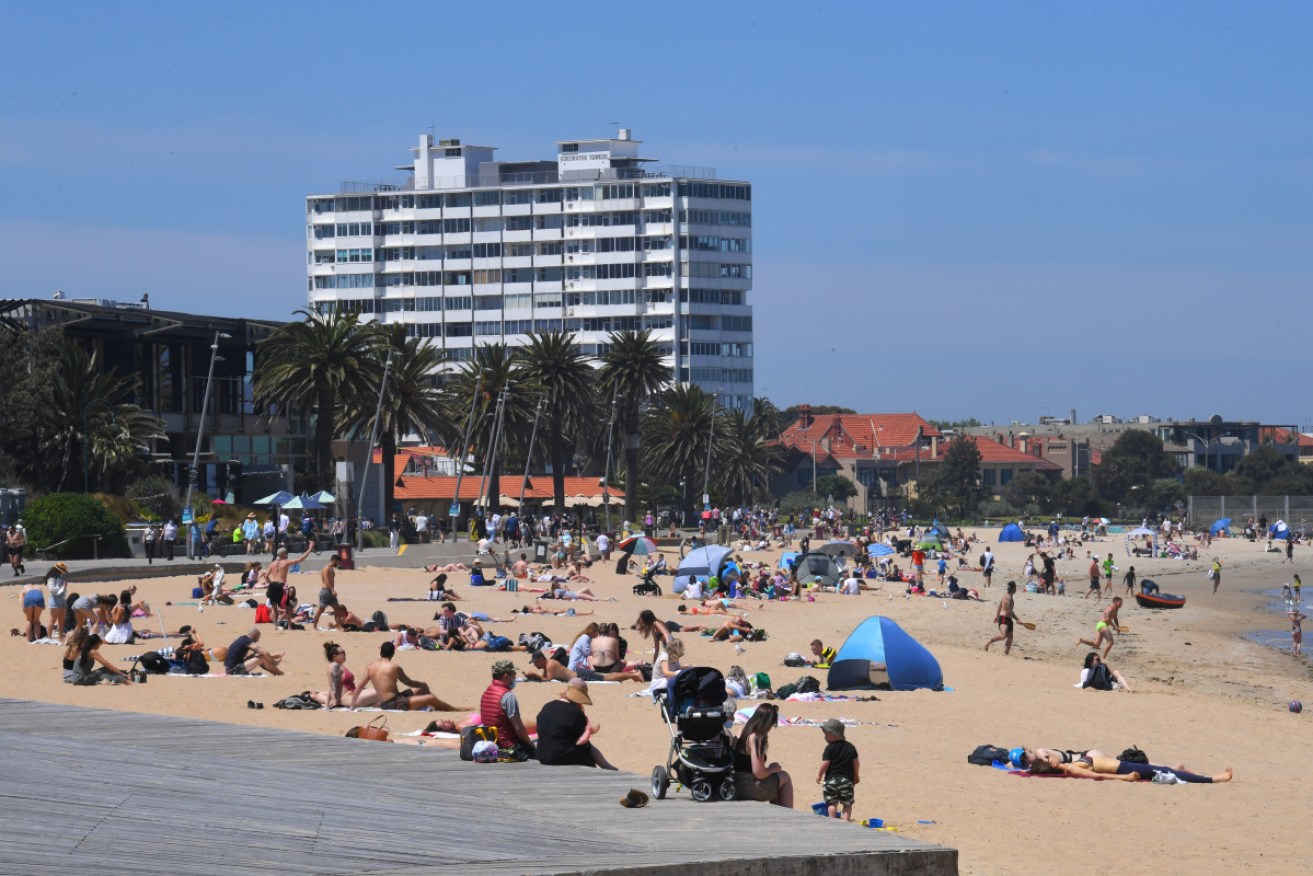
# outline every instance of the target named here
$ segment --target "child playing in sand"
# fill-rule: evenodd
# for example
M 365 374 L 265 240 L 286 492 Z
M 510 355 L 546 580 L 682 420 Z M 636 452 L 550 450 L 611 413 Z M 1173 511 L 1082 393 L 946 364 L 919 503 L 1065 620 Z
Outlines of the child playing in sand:
M 827 805 L 829 817 L 836 817 L 841 806 L 843 819 L 851 822 L 855 785 L 860 782 L 860 761 L 856 748 L 845 739 L 845 727 L 839 719 L 831 718 L 824 722 L 821 729 L 826 743 L 816 781 L 823 785 L 824 800 Z

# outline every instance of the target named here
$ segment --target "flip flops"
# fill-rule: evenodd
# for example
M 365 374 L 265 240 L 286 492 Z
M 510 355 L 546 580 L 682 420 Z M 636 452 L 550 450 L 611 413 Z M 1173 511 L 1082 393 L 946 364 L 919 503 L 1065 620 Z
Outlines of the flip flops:
M 636 789 L 631 789 L 625 797 L 620 798 L 620 805 L 627 808 L 643 808 L 649 803 L 649 796 L 645 793 Z
M 264 704 L 253 701 L 248 701 L 247 705 L 248 709 L 264 709 Z

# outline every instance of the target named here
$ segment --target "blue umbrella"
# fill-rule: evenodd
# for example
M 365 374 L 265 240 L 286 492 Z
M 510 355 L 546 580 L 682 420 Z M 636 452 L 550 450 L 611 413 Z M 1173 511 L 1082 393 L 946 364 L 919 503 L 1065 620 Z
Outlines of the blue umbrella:
M 295 497 L 282 504 L 282 508 L 286 510 L 320 510 L 325 507 L 310 496 Z
M 1231 518 L 1219 518 L 1210 526 L 1210 533 L 1216 535 L 1226 530 L 1228 530 L 1231 524 Z
M 336 500 L 334 495 L 325 490 L 320 490 L 320 491 L 310 494 L 310 498 L 322 505 L 327 505 L 334 504 Z
M 291 493 L 281 490 L 275 493 L 258 500 L 253 504 L 262 505 L 283 505 L 295 498 Z
M 873 557 L 890 555 L 895 553 L 895 549 L 884 543 L 873 543 L 867 546 L 867 554 Z

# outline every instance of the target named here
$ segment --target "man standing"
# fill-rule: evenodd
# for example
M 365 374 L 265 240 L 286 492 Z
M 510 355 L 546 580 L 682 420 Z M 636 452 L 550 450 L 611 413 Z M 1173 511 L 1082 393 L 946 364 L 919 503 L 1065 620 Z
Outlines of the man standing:
M 296 606 L 285 606 L 286 598 L 287 579 L 293 562 L 289 559 L 286 548 L 281 548 L 267 570 L 268 584 L 266 595 L 269 602 L 272 623 L 277 627 L 281 614 L 285 614 L 284 620 L 290 624 L 291 618 Z M 294 562 L 298 564 L 305 561 L 315 546 L 312 540 L 303 555 Z
M 178 528 L 171 518 L 164 526 L 162 532 L 162 537 L 164 554 L 164 558 L 169 561 L 173 561 Z
M 1113 559 L 1113 555 L 1110 551 L 1102 564 L 1105 582 L 1104 594 L 1112 596 L 1113 578 L 1113 574 L 1117 570 Z
M 1102 597 L 1099 564 L 1098 558 L 1092 556 L 1090 565 L 1088 569 L 1089 586 L 1086 593 L 1083 598 L 1087 598 L 1092 592 L 1100 602 Z
M 429 542 L 429 518 L 425 513 L 421 512 L 415 516 L 415 527 L 418 540 L 421 544 L 425 544 Z
M 312 628 L 318 630 L 319 620 L 326 609 L 332 608 L 334 617 L 333 623 L 336 627 L 336 611 L 338 604 L 337 594 L 335 588 L 335 575 L 340 562 L 340 555 L 334 554 L 321 572 L 321 588 L 319 592 L 318 605 L 312 623 Z M 280 548 L 280 555 L 285 554 L 287 548 Z
M 277 543 L 284 545 L 287 543 L 288 530 L 290 523 L 290 518 L 281 507 L 278 508 Z
M 606 562 L 610 560 L 611 556 L 611 543 L 609 535 L 604 532 L 600 532 L 596 539 L 596 546 L 598 550 L 601 561 Z
M 402 667 L 393 661 L 395 646 L 391 639 L 382 643 L 379 649 L 380 659 L 368 665 L 366 680 L 358 686 L 352 697 L 351 708 L 355 708 L 360 697 L 371 685 L 379 696 L 379 707 L 384 710 L 397 710 L 404 711 L 430 708 L 442 711 L 468 711 L 467 709 L 451 706 L 432 693 L 427 683 L 410 679 Z M 409 688 L 399 691 L 399 683 L 405 683 Z
M 157 544 L 158 530 L 156 526 L 152 525 L 148 525 L 143 534 L 143 544 L 145 556 L 149 564 L 153 564 Z
M 992 586 L 992 577 L 994 570 L 995 560 L 990 547 L 986 547 L 983 557 L 982 564 L 982 571 L 984 576 L 986 588 Z
M 1005 641 L 1005 656 L 1009 655 L 1013 643 L 1014 625 L 1020 621 L 1015 614 L 1014 601 L 1014 596 L 1016 589 L 1016 581 L 1008 581 L 1006 588 L 1006 593 L 1000 600 L 995 620 L 999 630 L 999 634 L 987 642 L 984 650 L 988 651 L 993 643 L 1000 641 Z
M 534 749 L 530 730 L 523 721 L 516 696 L 513 692 L 517 673 L 515 666 L 510 660 L 497 660 L 492 667 L 492 682 L 482 695 L 480 703 L 480 720 L 483 725 L 496 727 L 498 748 L 515 750 L 516 754 L 528 758 L 533 757 Z

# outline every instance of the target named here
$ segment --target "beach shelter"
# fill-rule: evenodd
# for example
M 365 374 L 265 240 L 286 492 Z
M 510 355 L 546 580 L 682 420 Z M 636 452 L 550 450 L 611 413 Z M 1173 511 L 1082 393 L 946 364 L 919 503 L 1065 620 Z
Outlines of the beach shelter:
M 821 585 L 834 587 L 843 576 L 834 559 L 828 554 L 821 551 L 811 551 L 798 557 L 796 577 L 803 584 L 814 583 L 819 577 Z
M 310 496 L 294 497 L 281 505 L 284 510 L 321 510 L 325 507 Z
M 681 593 L 686 589 L 693 578 L 708 578 L 720 575 L 732 551 L 727 547 L 719 545 L 709 545 L 690 551 L 681 561 L 675 579 L 673 589 L 675 593 Z
M 783 553 L 780 558 L 778 565 L 778 569 L 782 571 L 789 571 L 801 555 L 798 551 L 789 551 Z
M 1278 540 L 1285 540 L 1291 536 L 1290 529 L 1284 520 L 1278 520 L 1269 527 L 1269 532 L 1272 538 Z
M 882 616 L 873 616 L 860 623 L 843 644 L 829 670 L 826 687 L 830 690 L 845 690 L 870 688 L 887 682 L 893 690 L 943 689 L 942 671 L 935 657 L 894 621 Z
M 894 549 L 889 545 L 882 543 L 873 543 L 867 546 L 867 552 L 869 556 L 876 558 L 893 554 L 895 553 Z
M 659 553 L 659 548 L 655 541 L 649 537 L 643 536 L 632 536 L 620 541 L 616 546 L 622 551 L 637 556 L 647 556 Z
M 1020 542 L 1024 541 L 1025 537 L 1024 533 L 1016 523 L 1010 523 L 1001 530 L 999 537 L 998 542 Z
M 938 537 L 927 536 L 922 538 L 916 545 L 916 549 L 921 550 L 929 550 L 942 551 L 943 547 L 942 543 Z
M 1141 526 L 1134 529 L 1127 533 L 1127 537 L 1136 537 L 1155 536 L 1158 534 L 1153 530 Z
M 1217 535 L 1225 531 L 1228 531 L 1231 524 L 1231 518 L 1218 518 L 1210 527 L 1210 534 Z

